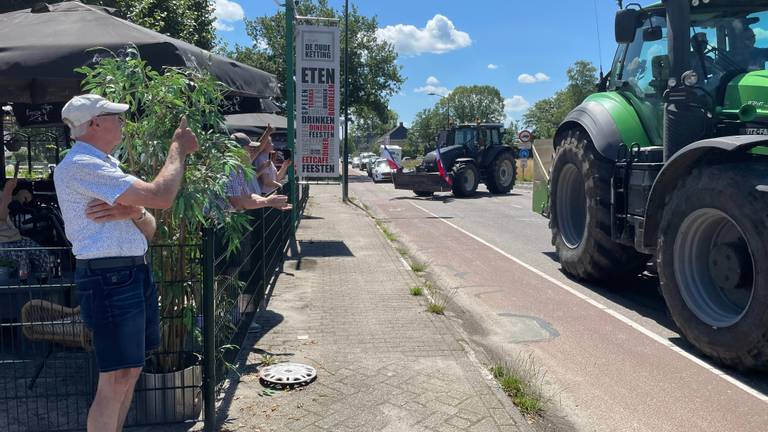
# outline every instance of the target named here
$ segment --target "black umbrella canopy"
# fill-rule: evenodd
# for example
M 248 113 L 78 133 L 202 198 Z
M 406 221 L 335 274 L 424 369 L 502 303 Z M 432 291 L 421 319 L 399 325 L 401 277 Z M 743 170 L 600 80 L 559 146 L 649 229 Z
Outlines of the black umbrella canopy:
M 73 2 L 64 2 L 0 15 L 0 102 L 44 103 L 63 102 L 80 92 L 81 75 L 74 72 L 75 68 L 90 64 L 102 57 L 110 55 L 110 51 L 118 54 L 129 45 L 136 45 L 143 59 L 152 67 L 160 71 L 163 66 L 186 66 L 207 70 L 231 89 L 232 94 L 248 97 L 265 98 L 277 96 L 280 92 L 274 75 L 201 49 L 193 45 L 147 29 L 114 16 L 114 9 Z

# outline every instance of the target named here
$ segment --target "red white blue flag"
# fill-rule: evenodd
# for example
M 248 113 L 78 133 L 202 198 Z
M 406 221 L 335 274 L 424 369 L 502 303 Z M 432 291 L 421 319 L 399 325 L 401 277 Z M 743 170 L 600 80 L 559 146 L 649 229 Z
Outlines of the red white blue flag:
M 396 170 L 400 169 L 400 166 L 390 151 L 386 146 L 383 147 L 386 157 L 386 159 L 389 165 L 392 170 Z
M 436 147 L 436 158 L 437 166 L 439 173 L 448 185 L 452 185 L 452 180 L 446 171 L 442 161 L 439 143 Z

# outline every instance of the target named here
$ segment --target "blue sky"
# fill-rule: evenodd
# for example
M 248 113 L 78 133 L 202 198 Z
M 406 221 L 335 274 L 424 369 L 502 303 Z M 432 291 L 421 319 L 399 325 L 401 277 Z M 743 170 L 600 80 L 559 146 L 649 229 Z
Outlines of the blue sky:
M 403 66 L 402 73 L 406 80 L 399 94 L 391 99 L 390 106 L 407 126 L 421 109 L 433 106 L 439 97 L 426 94 L 431 91 L 444 92 L 460 85 L 489 84 L 498 87 L 506 101 L 506 112 L 509 118 L 520 119 L 527 106 L 551 95 L 567 83 L 566 69 L 576 61 L 584 58 L 597 66 L 601 56 L 605 70 L 609 69 L 616 45 L 613 39 L 613 20 L 616 9 L 616 0 L 407 0 L 392 0 L 384 1 L 362 0 L 349 2 L 356 4 L 363 15 L 377 16 L 381 37 L 394 43 L 399 53 L 398 63 Z M 274 0 L 216 0 L 218 35 L 230 43 L 253 44 L 244 31 L 242 16 L 253 18 L 274 13 L 278 7 Z M 332 6 L 343 10 L 343 0 L 329 0 Z M 599 25 L 602 50 L 598 49 L 597 25 Z M 639 3 L 646 5 L 653 2 L 646 0 Z M 597 23 L 595 13 L 595 1 L 597 5 Z

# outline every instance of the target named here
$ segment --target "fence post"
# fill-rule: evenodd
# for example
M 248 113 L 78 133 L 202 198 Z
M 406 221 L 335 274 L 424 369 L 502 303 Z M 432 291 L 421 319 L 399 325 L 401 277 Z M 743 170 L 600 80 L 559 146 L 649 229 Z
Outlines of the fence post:
M 202 254 L 203 264 L 202 285 L 203 291 L 202 295 L 203 319 L 203 382 L 204 422 L 206 431 L 214 431 L 216 422 L 215 401 L 216 368 L 215 313 L 215 294 L 214 290 L 215 266 L 215 230 L 211 227 L 205 227 L 203 233 L 203 247 Z

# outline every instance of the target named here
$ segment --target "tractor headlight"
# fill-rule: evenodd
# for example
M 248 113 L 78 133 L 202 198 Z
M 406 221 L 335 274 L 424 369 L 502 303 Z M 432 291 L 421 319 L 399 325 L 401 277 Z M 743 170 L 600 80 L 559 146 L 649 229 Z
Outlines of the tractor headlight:
M 687 86 L 690 87 L 694 86 L 699 83 L 698 82 L 698 78 L 699 79 L 698 75 L 695 71 L 691 70 L 689 70 L 683 74 L 682 79 L 683 83 Z

